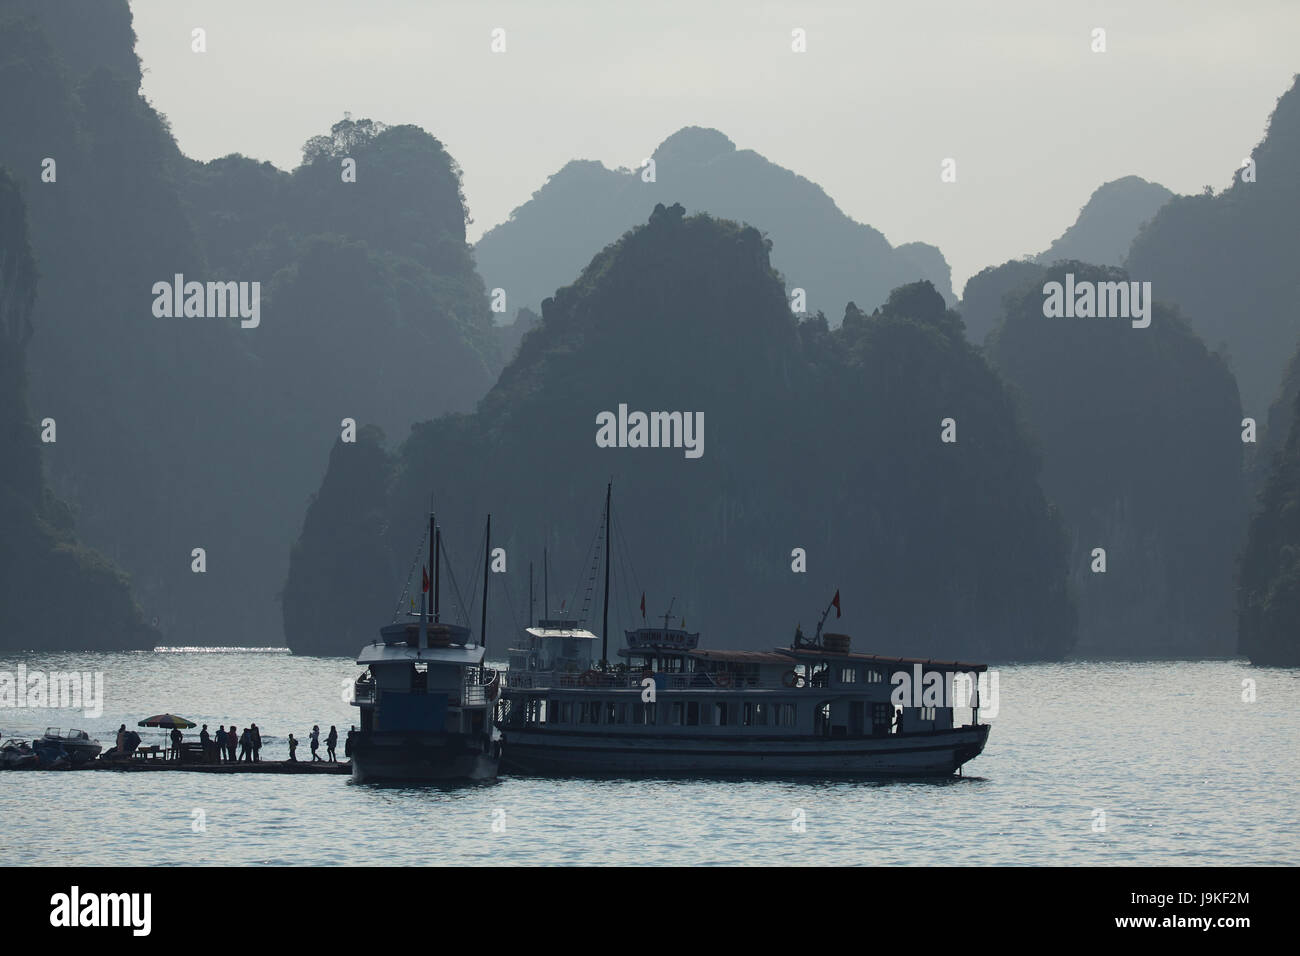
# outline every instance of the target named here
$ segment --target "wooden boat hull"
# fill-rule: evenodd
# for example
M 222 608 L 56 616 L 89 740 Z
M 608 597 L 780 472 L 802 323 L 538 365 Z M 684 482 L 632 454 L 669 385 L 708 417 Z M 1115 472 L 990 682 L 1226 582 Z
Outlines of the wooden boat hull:
M 570 731 L 566 729 L 503 727 L 503 774 L 575 776 L 637 775 L 656 776 L 685 775 L 721 775 L 847 777 L 949 776 L 982 752 L 989 733 L 989 725 L 921 733 L 854 738 L 678 735 Z

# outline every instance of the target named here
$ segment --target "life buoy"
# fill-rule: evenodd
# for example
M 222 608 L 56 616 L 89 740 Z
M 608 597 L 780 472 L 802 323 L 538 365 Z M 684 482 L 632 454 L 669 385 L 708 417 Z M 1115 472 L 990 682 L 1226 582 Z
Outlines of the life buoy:
M 713 675 L 715 685 L 724 688 L 729 688 L 733 686 L 734 682 L 733 676 L 728 672 L 718 672 Z
M 783 674 L 782 682 L 785 687 L 790 688 L 803 687 L 805 682 L 803 677 L 792 669 Z

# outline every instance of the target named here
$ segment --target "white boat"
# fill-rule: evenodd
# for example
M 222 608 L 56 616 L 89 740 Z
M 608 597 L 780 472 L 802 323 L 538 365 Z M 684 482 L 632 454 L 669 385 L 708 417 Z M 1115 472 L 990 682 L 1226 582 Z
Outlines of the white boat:
M 978 675 L 987 669 L 983 664 L 886 657 L 852 652 L 848 635 L 821 634 L 829 605 L 811 641 L 797 631 L 792 645 L 768 650 L 713 650 L 699 648 L 699 633 L 668 625 L 627 630 L 618 664 L 608 664 L 600 638 L 574 620 L 544 620 L 526 630 L 512 649 L 497 719 L 504 741 L 503 773 L 548 775 L 950 776 L 983 751 L 990 728 L 979 723 Z M 969 690 L 969 724 L 957 723 L 952 688 L 958 680 Z M 931 688 L 930 695 L 893 702 L 902 683 Z M 605 520 L 608 562 L 609 497 Z
M 430 563 L 434 568 L 432 608 L 426 611 L 426 591 L 422 586 L 420 611 L 415 620 L 396 622 L 381 628 L 381 639 L 361 649 L 356 662 L 368 669 L 356 682 L 353 703 L 360 708 L 360 727 L 351 747 L 352 778 L 355 783 L 474 782 L 495 779 L 500 755 L 500 740 L 491 718 L 499 680 L 495 672 L 484 667 L 485 645 L 473 641 L 469 627 L 440 620 L 440 573 L 441 532 L 431 514 L 429 527 Z M 486 628 L 486 579 L 482 628 Z

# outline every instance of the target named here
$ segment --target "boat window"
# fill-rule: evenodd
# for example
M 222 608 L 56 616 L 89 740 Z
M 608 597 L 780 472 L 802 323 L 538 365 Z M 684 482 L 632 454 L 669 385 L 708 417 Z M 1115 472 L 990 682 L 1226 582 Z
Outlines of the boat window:
M 690 726 L 697 726 L 700 722 L 700 705 L 698 701 L 691 701 L 687 703 L 686 724 Z
M 671 724 L 676 726 L 683 724 L 683 702 L 679 701 L 672 702 L 671 717 Z
M 745 701 L 743 704 L 743 715 L 742 722 L 743 726 L 753 726 L 755 719 L 755 706 L 753 702 Z
M 706 725 L 712 725 L 715 712 L 715 703 L 705 701 L 700 706 L 700 710 L 701 724 Z
M 847 684 L 856 683 L 858 674 L 856 667 L 842 667 L 840 677 L 840 683 Z
M 768 723 L 768 705 L 761 701 L 755 703 L 754 708 L 754 724 L 757 726 L 766 726 Z
M 605 705 L 605 723 L 612 724 L 616 722 L 616 704 L 613 702 L 607 702 Z
M 719 726 L 728 726 L 727 713 L 727 702 L 719 701 L 714 703 L 714 711 L 716 719 L 715 723 Z
M 617 704 L 616 721 L 619 724 L 627 724 L 627 716 L 628 706 L 626 702 L 621 702 Z
M 928 721 L 933 721 L 936 717 L 936 708 L 932 706 L 930 707 L 920 707 L 920 719 Z
M 560 721 L 561 713 L 560 703 L 557 700 L 553 699 L 548 702 L 547 712 L 550 716 L 548 721 L 554 723 Z

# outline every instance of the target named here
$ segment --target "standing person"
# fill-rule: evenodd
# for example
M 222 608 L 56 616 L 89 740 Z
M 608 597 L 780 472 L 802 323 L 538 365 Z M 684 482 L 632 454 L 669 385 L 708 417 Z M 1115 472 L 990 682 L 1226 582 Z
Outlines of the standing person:
M 314 725 L 311 733 L 309 739 L 313 762 L 317 762 L 322 761 L 318 754 L 319 742 L 319 737 L 320 733 L 318 725 Z
M 220 725 L 215 737 L 218 763 L 225 762 L 227 755 L 227 734 L 224 725 Z
M 288 762 L 297 762 L 296 753 L 298 742 L 291 732 L 288 736 L 289 754 Z
M 170 735 L 171 745 L 171 754 L 174 759 L 180 760 L 180 749 L 183 738 L 183 735 L 179 728 L 173 728 Z
M 251 762 L 251 731 L 246 727 L 242 732 L 239 739 L 239 760 L 242 762 Z
M 345 738 L 345 757 L 349 759 L 352 757 L 354 739 L 357 731 L 355 725 L 352 725 Z
M 200 734 L 200 740 L 204 762 L 209 762 L 211 759 L 211 738 L 206 724 L 203 723 Z
M 252 723 L 250 728 L 252 755 L 253 762 L 260 762 L 260 751 L 262 744 L 259 730 L 256 724 Z
M 115 749 L 118 755 L 123 753 L 125 746 L 125 740 L 126 730 L 124 722 L 119 728 L 116 739 Z
M 337 763 L 336 751 L 338 740 L 338 733 L 335 726 L 331 725 L 326 741 L 328 757 L 329 762 Z
M 236 750 L 238 742 L 238 728 L 232 723 L 227 735 L 228 758 L 231 763 L 236 762 Z

